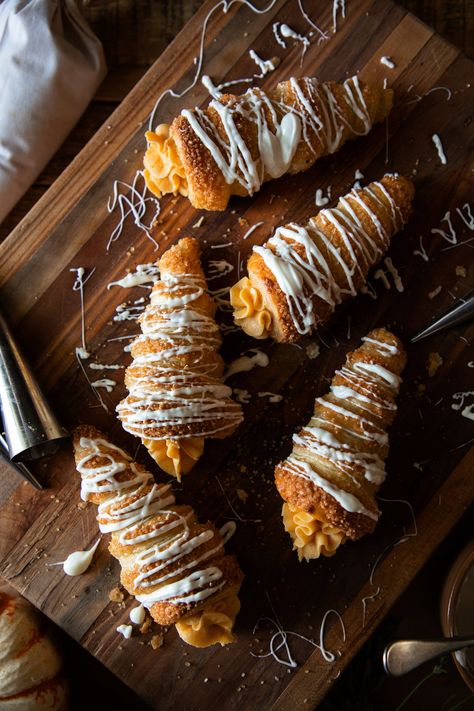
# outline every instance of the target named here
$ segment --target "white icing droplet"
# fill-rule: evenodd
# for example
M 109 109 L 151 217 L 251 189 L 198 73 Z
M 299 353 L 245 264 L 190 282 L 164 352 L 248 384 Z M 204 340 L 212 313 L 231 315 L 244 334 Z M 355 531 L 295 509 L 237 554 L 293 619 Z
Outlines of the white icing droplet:
M 132 635 L 133 630 L 131 625 L 127 625 L 123 624 L 116 628 L 116 631 L 121 634 L 122 634 L 125 639 L 130 639 Z
M 234 375 L 241 372 L 248 372 L 257 366 L 262 367 L 267 367 L 270 361 L 269 356 L 258 349 L 252 349 L 250 352 L 254 354 L 251 356 L 243 355 L 236 359 L 229 365 L 224 377 L 225 380 Z
M 282 395 L 273 393 L 271 392 L 258 392 L 258 397 L 268 397 L 270 403 L 277 403 L 282 401 L 283 397 Z
M 316 190 L 315 199 L 315 203 L 317 207 L 323 207 L 329 203 L 331 195 L 331 188 L 330 186 L 327 190 L 327 196 L 323 196 L 323 190 L 319 188 Z
M 69 554 L 65 561 L 52 565 L 62 565 L 65 574 L 69 576 L 77 576 L 83 574 L 89 567 L 92 561 L 95 552 L 100 542 L 100 537 L 91 549 L 84 551 L 77 551 Z
M 448 161 L 447 160 L 441 140 L 438 134 L 433 134 L 432 136 L 432 140 L 438 153 L 438 154 L 441 164 L 446 165 Z
M 380 60 L 380 63 L 391 69 L 395 69 L 396 65 L 391 58 L 392 57 L 386 56 L 382 56 Z
M 144 606 L 141 604 L 131 609 L 129 616 L 132 623 L 137 625 L 141 625 L 145 622 L 146 612 Z
M 76 347 L 75 351 L 76 355 L 76 356 L 82 360 L 87 360 L 92 355 L 85 348 L 81 347 Z

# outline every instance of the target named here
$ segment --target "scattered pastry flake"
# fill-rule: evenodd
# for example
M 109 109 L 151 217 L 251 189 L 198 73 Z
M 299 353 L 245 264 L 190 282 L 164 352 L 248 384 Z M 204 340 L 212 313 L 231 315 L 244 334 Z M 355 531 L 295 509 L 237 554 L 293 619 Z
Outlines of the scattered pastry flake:
M 124 594 L 120 588 L 118 587 L 114 587 L 109 593 L 109 599 L 113 602 L 123 602 L 124 600 Z
M 150 641 L 150 644 L 153 650 L 156 650 L 163 646 L 164 639 L 163 635 L 153 635 L 153 636 Z
M 249 495 L 245 490 L 241 489 L 237 489 L 236 492 L 238 497 L 241 501 L 245 503 L 247 500 Z
M 417 390 L 420 394 L 425 392 L 426 390 L 426 385 L 422 383 L 419 383 L 417 386 Z
M 149 630 L 151 626 L 152 622 L 151 618 L 147 617 L 145 621 L 140 627 L 139 629 L 141 634 L 146 634 Z
M 305 348 L 307 356 L 311 359 L 315 359 L 319 356 L 320 352 L 320 348 L 318 343 L 314 342 L 310 342 Z
M 80 510 L 84 510 L 87 506 L 87 503 L 89 503 L 85 501 L 81 501 L 77 504 L 77 508 Z
M 459 277 L 465 278 L 467 273 L 466 270 L 466 268 L 464 266 L 458 265 L 455 270 L 456 276 L 461 276 Z
M 434 291 L 429 292 L 428 297 L 431 300 L 435 298 L 441 292 L 442 288 L 442 286 L 440 285 L 433 290 Z
M 439 353 L 435 352 L 430 352 L 427 363 L 427 370 L 429 377 L 433 377 L 444 362 L 442 358 Z

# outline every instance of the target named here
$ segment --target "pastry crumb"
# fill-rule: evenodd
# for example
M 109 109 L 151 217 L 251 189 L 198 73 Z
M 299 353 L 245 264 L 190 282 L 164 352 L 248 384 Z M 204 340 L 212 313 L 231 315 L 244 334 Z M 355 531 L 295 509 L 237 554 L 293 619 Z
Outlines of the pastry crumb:
M 84 501 L 80 501 L 77 505 L 77 508 L 80 510 L 84 510 L 87 506 L 88 502 Z
M 429 377 L 433 377 L 436 373 L 443 363 L 443 360 L 439 353 L 435 352 L 429 354 L 427 365 L 427 370 Z
M 249 495 L 248 494 L 245 490 L 241 489 L 237 489 L 236 492 L 238 497 L 241 501 L 245 503 L 247 500 Z
M 442 290 L 442 286 L 440 285 L 433 290 L 434 291 L 429 292 L 428 297 L 431 300 L 437 296 L 441 291 Z
M 152 618 L 148 617 L 147 618 L 143 624 L 141 625 L 139 629 L 141 634 L 146 634 L 150 628 L 151 624 L 151 619 Z
M 248 227 L 249 225 L 249 223 L 247 219 L 239 216 L 238 223 L 241 227 Z
M 162 647 L 164 639 L 163 640 L 163 635 L 155 635 L 150 639 L 150 644 L 153 650 L 156 650 Z
M 318 344 L 316 342 L 312 342 L 307 345 L 305 350 L 306 350 L 307 357 L 311 359 L 315 359 L 319 356 L 320 352 L 320 348 Z
M 455 271 L 456 275 L 461 277 L 464 278 L 465 278 L 467 273 L 465 267 L 461 265 L 457 265 L 459 266 L 456 266 Z
M 120 589 L 119 587 L 116 587 L 109 591 L 109 599 L 113 602 L 123 602 L 124 598 L 124 594 Z

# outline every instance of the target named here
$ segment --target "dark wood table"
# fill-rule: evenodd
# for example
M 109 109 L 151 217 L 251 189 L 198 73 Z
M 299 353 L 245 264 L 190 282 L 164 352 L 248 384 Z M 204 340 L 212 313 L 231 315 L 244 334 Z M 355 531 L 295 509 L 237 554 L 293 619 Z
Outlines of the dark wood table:
M 400 600 L 374 636 L 359 654 L 334 689 L 320 707 L 325 710 L 350 711 L 375 709 L 379 711 L 408 711 L 424 704 L 428 708 L 446 711 L 474 708 L 474 700 L 458 675 L 450 658 L 445 659 L 441 668 L 429 663 L 402 680 L 389 680 L 383 674 L 380 662 L 380 650 L 391 639 L 401 636 L 436 636 L 441 634 L 438 609 L 442 582 L 454 558 L 472 532 L 471 518 L 466 514 Z M 109 72 L 93 101 L 63 145 L 25 195 L 0 226 L 0 239 L 4 238 L 26 214 L 92 136 L 201 4 L 201 0 L 81 0 L 83 12 L 104 46 Z M 143 706 L 124 686 L 74 643 L 65 639 L 73 688 L 73 707 L 82 709 L 91 702 L 81 682 L 85 675 L 94 677 L 96 689 L 93 699 L 97 709 L 105 703 L 115 709 L 139 709 Z M 470 0 L 404 0 L 401 4 L 470 56 L 474 57 L 474 3 Z M 0 480 L 0 497 L 6 494 L 10 486 Z

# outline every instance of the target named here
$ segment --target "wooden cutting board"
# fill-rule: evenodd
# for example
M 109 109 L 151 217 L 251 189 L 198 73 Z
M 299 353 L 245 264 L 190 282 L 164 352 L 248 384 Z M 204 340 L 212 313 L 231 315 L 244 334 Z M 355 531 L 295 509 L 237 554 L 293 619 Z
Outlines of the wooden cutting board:
M 233 377 L 231 385 L 251 393 L 244 424 L 232 439 L 206 445 L 205 457 L 177 491 L 178 499 L 193 504 L 201 517 L 221 522 L 238 518 L 237 533 L 228 545 L 246 573 L 235 646 L 200 651 L 185 647 L 171 630 L 160 650 L 151 649 L 150 634 L 125 641 L 114 630 L 127 619 L 132 600 L 121 606 L 108 599 L 120 573 L 103 540 L 90 570 L 78 579 L 65 577 L 60 567 L 46 567 L 72 551 L 88 547 L 98 538 L 94 507 L 79 507 L 79 484 L 69 447 L 35 470 L 50 486 L 44 493 L 19 484 L 0 510 L 0 574 L 157 709 L 291 709 L 316 705 L 473 498 L 472 420 L 467 409 L 474 397 L 453 395 L 473 389 L 473 326 L 460 327 L 411 347 L 410 337 L 468 293 L 474 282 L 472 254 L 474 224 L 468 205 L 472 176 L 472 63 L 404 10 L 387 1 L 348 2 L 345 20 L 338 9 L 335 34 L 331 3 L 305 3 L 315 23 L 330 34 L 321 44 L 315 31 L 301 65 L 302 44 L 290 42 L 286 51 L 275 42 L 271 24 L 284 21 L 303 35 L 311 29 L 294 2 L 275 2 L 266 13 L 256 14 L 246 5 L 232 4 L 227 13 L 207 2 L 67 170 L 0 248 L 1 300 L 23 348 L 65 426 L 89 422 L 109 431 L 118 443 L 136 449 L 113 418 L 113 407 L 123 395 L 122 371 L 89 372 L 91 378 L 110 377 L 118 382 L 111 394 L 101 392 L 111 414 L 101 409 L 72 354 L 80 343 L 81 315 L 72 268 L 96 269 L 84 288 L 87 345 L 100 363 L 129 363 L 121 338 L 137 331 L 134 321 L 112 321 L 117 305 L 147 296 L 140 287 L 127 291 L 106 286 L 140 263 L 152 261 L 183 234 L 198 235 L 209 275 L 220 259 L 235 267 L 230 275 L 210 281 L 211 288 L 222 289 L 234 282 L 253 245 L 264 241 L 277 224 L 315 214 L 315 192 L 318 187 L 335 198 L 351 189 L 356 169 L 364 173 L 364 183 L 394 170 L 414 177 L 417 190 L 414 215 L 404 233 L 395 239 L 389 254 L 403 281 L 404 292 L 397 291 L 389 273 L 387 290 L 381 279 L 370 278 L 378 298 L 362 295 L 338 311 L 328 328 L 299 347 L 257 343 L 238 332 L 227 333 L 223 353 L 228 361 L 257 345 L 270 356 L 270 366 Z M 157 97 L 169 86 L 182 90 L 193 80 L 202 27 L 208 17 L 203 70 L 217 82 L 251 75 L 256 69 L 247 52 L 251 46 L 263 57 L 281 56 L 281 65 L 262 82 L 266 87 L 295 74 L 340 80 L 357 72 L 366 80 L 389 83 L 396 91 L 396 105 L 389 120 L 306 173 L 267 184 L 255 198 L 233 200 L 225 214 L 196 213 L 185 199 L 163 199 L 157 225 L 151 230 L 159 249 L 128 219 L 107 253 L 106 245 L 118 219 L 117 210 L 109 216 L 106 205 L 115 179 L 130 183 L 142 160 L 144 126 Z M 272 483 L 273 466 L 291 450 L 291 434 L 309 419 L 315 396 L 324 392 L 335 369 L 373 326 L 386 324 L 403 337 L 409 356 L 396 423 L 392 429 L 387 481 L 382 490 L 383 517 L 374 535 L 343 547 L 334 558 L 299 564 L 280 523 L 281 501 Z M 184 107 L 206 102 L 206 92 L 199 82 L 181 99 L 167 95 L 159 107 L 158 120 L 169 120 Z M 310 640 L 319 643 L 322 619 L 330 608 L 343 616 L 346 638 L 334 613 L 326 617 L 324 644 L 337 658 L 329 664 Z M 298 666 L 283 666 L 267 654 L 277 625 L 290 634 L 273 637 L 280 659 L 298 661 Z M 434 376 L 427 375 L 429 353 L 439 353 L 443 362 Z M 431 137 L 440 135 L 448 163 L 442 166 Z M 306 345 L 319 345 L 319 357 L 309 359 Z M 282 401 L 274 403 L 261 392 L 281 393 Z M 242 237 L 256 222 L 264 222 L 247 240 Z M 388 54 L 396 65 L 391 70 L 379 61 Z M 409 500 L 416 514 L 417 536 L 414 527 L 408 504 Z M 230 314 L 223 312 L 222 323 L 230 325 Z

